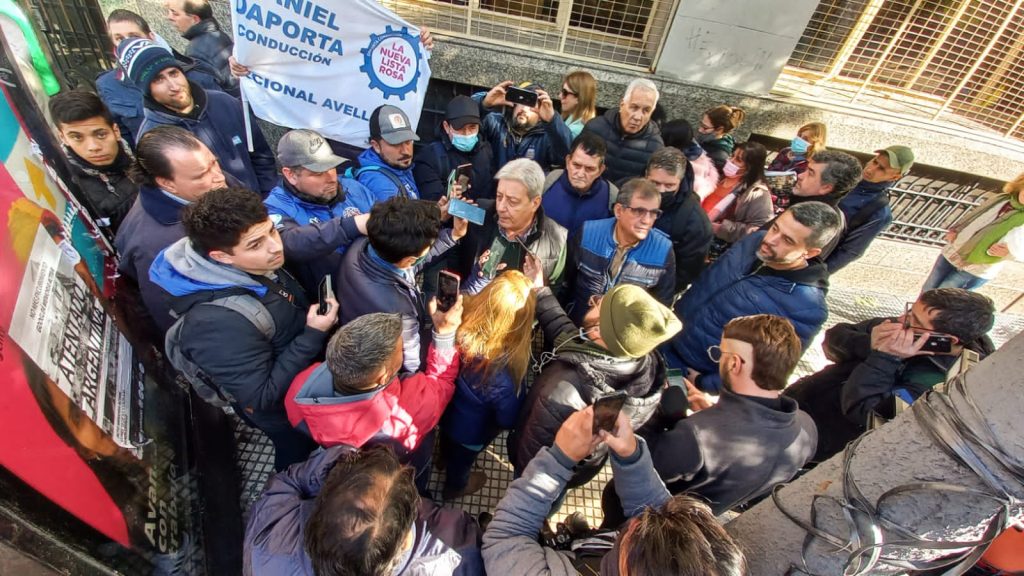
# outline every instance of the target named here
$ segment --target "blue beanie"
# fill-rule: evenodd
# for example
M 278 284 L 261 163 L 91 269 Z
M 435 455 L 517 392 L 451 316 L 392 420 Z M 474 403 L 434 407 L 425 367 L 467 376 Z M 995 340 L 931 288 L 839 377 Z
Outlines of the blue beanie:
M 146 96 L 150 96 L 150 85 L 153 79 L 163 70 L 169 67 L 182 67 L 179 63 L 167 49 L 147 39 L 139 38 L 125 38 L 117 48 L 117 55 L 119 63 L 127 75 Z

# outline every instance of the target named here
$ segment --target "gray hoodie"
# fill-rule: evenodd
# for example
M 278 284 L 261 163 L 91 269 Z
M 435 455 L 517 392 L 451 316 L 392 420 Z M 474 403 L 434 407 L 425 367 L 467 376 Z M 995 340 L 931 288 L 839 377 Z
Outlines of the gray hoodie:
M 543 546 L 536 538 L 554 502 L 573 474 L 573 463 L 557 446 L 542 448 L 530 462 L 523 474 L 510 485 L 484 535 L 482 552 L 487 574 L 526 576 L 575 576 L 579 573 L 575 567 L 570 553 Z M 613 453 L 611 461 L 617 491 L 628 517 L 633 517 L 647 507 L 658 507 L 672 498 L 654 470 L 649 451 L 644 440 L 637 436 L 638 453 L 624 460 Z

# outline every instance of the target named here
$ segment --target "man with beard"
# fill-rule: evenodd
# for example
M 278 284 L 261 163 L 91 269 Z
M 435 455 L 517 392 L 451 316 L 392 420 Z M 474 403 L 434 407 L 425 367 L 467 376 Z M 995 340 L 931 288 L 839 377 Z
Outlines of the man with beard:
M 413 158 L 413 143 L 419 139 L 407 115 L 398 107 L 389 105 L 381 105 L 372 112 L 369 121 L 370 147 L 358 156 L 358 167 L 351 171 L 351 175 L 370 190 L 377 202 L 383 201 L 397 195 L 413 199 L 421 198 L 412 170 Z
M 801 355 L 800 342 L 790 322 L 778 316 L 762 314 L 735 318 L 726 324 L 719 343 L 709 347 L 706 353 L 716 364 L 724 386 L 718 402 L 712 406 L 690 383 L 692 416 L 679 421 L 668 431 L 647 437 L 655 469 L 673 495 L 685 492 L 705 499 L 716 516 L 751 499 L 767 493 L 778 483 L 789 481 L 813 454 L 817 443 L 816 427 L 809 415 L 799 409 L 796 401 L 781 394 Z M 605 517 L 604 527 L 613 528 L 626 521 L 613 483 L 608 483 L 602 501 Z
M 653 227 L 660 214 L 661 197 L 655 185 L 644 179 L 634 178 L 625 184 L 617 198 L 613 218 L 585 222 L 569 244 L 568 258 L 561 300 L 574 322 L 579 323 L 587 309 L 587 303 L 591 297 L 603 294 L 617 284 L 634 284 L 644 288 L 665 306 L 671 306 L 675 283 L 675 259 L 671 241 L 665 233 Z
M 314 293 L 321 279 L 339 269 L 341 255 L 355 238 L 366 233 L 366 225 L 374 200 L 370 191 L 357 181 L 349 178 L 339 178 L 336 167 L 346 160 L 333 153 L 327 140 L 313 130 L 300 129 L 287 132 L 278 143 L 278 160 L 282 166 L 281 184 L 272 190 L 265 201 L 270 216 L 280 234 L 289 268 L 309 295 Z
M 239 101 L 223 92 L 206 90 L 187 79 L 180 64 L 169 52 L 149 40 L 140 38 L 126 38 L 117 48 L 119 62 L 129 77 L 144 93 L 145 118 L 136 137 L 140 140 L 145 133 L 160 125 L 179 126 L 191 132 L 213 152 L 225 172 L 235 177 L 247 188 L 266 194 L 276 185 L 277 175 L 273 152 L 256 124 L 252 124 L 253 152 L 248 151 L 243 107 Z
M 483 107 L 487 109 L 505 108 L 501 111 L 491 112 L 483 118 L 480 134 L 493 147 L 494 166 L 501 167 L 511 160 L 524 158 L 536 161 L 546 172 L 554 165 L 562 163 L 569 154 L 572 141 L 571 133 L 559 114 L 556 113 L 550 96 L 539 84 L 528 82 L 520 83 L 519 88 L 536 94 L 538 103 L 534 106 L 513 103 L 506 100 L 506 89 L 513 85 L 513 81 L 504 81 L 482 96 L 474 94 L 474 99 L 480 99 Z M 511 114 L 508 118 L 507 109 L 511 107 Z
M 833 150 L 827 150 L 818 153 L 809 161 L 806 170 L 799 174 L 790 196 L 772 195 L 776 214 L 782 213 L 786 207 L 809 201 L 821 202 L 830 206 L 836 211 L 840 219 L 840 228 L 830 241 L 823 246 L 819 255 L 822 261 L 827 260 L 840 241 L 847 227 L 846 218 L 838 205 L 857 183 L 862 174 L 861 165 L 856 158 L 844 152 Z M 768 230 L 774 222 L 772 219 L 760 229 Z
M 757 314 L 773 314 L 788 319 L 793 325 L 805 350 L 827 317 L 826 293 L 828 286 L 828 270 L 817 256 L 838 230 L 840 223 L 838 213 L 825 203 L 804 202 L 791 207 L 774 221 L 769 230 L 754 232 L 738 242 L 698 278 L 676 305 L 675 310 L 687 329 L 662 349 L 670 366 L 683 369 L 690 380 L 703 390 L 717 394 L 722 387 L 718 367 L 706 350 L 718 341 L 726 324 L 734 318 Z

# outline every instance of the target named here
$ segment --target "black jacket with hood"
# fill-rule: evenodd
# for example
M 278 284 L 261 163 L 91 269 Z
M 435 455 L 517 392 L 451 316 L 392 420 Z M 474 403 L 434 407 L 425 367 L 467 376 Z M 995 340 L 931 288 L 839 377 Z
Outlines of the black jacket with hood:
M 819 431 L 818 447 L 813 461 L 820 462 L 841 451 L 845 445 L 866 431 L 869 417 L 874 411 L 891 418 L 891 406 L 895 396 L 911 403 L 945 378 L 946 373 L 960 356 L 952 355 L 920 355 L 904 359 L 871 349 L 871 330 L 889 318 L 878 317 L 855 324 L 841 323 L 826 331 L 823 347 L 826 357 L 835 362 L 820 371 L 804 377 L 786 389 L 785 395 L 794 398 L 813 419 Z M 987 335 L 965 344 L 965 348 L 975 351 L 983 358 L 995 350 Z
M 638 359 L 613 357 L 603 348 L 579 338 L 579 330 L 566 315 L 548 287 L 537 292 L 537 318 L 548 342 L 555 342 L 557 356 L 534 381 L 519 418 L 514 435 L 509 442 L 509 457 L 515 469 L 521 472 L 542 447 L 551 446 L 562 423 L 573 413 L 589 405 L 602 396 L 619 391 L 627 391 L 628 397 L 621 410 L 629 416 L 634 429 L 640 428 L 654 416 L 659 406 L 662 388 L 667 379 L 666 366 L 659 354 L 654 351 Z M 600 470 L 608 456 L 608 448 L 603 445 L 578 463 L 568 487 L 581 486 L 593 478 Z

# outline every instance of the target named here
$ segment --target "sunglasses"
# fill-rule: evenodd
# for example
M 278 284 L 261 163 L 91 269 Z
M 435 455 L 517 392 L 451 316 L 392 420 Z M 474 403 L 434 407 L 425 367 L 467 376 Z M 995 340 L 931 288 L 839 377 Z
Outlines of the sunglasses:
M 719 345 L 712 345 L 707 348 L 707 352 L 708 356 L 714 363 L 719 364 L 724 354 L 731 354 L 739 358 L 741 364 L 745 364 L 745 359 L 740 354 L 733 352 L 722 350 Z
M 563 87 L 560 92 L 562 97 L 571 96 L 577 96 L 577 93 L 571 91 Z

